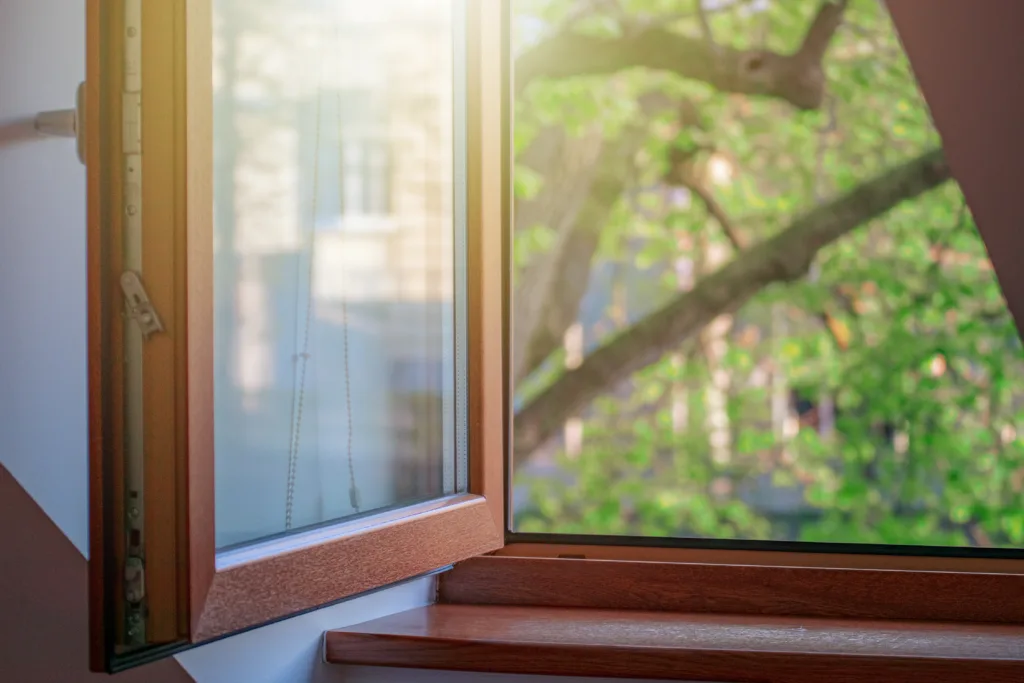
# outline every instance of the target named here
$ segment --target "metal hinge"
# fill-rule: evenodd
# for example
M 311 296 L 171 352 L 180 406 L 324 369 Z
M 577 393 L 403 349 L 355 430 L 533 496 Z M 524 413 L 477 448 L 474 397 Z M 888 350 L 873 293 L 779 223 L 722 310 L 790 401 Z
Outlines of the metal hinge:
M 142 558 L 134 555 L 129 555 L 125 560 L 124 585 L 126 603 L 125 608 L 125 613 L 127 644 L 131 646 L 140 646 L 146 643 L 145 627 L 145 608 L 143 602 L 145 598 L 145 570 Z
M 146 646 L 147 642 L 147 593 L 146 586 L 144 481 L 145 463 L 144 433 L 145 429 L 144 404 L 145 387 L 143 346 L 150 336 L 164 330 L 163 324 L 142 283 L 139 273 L 143 268 L 142 189 L 143 185 L 142 92 L 142 0 L 122 0 L 124 16 L 121 121 L 123 251 L 122 269 L 119 280 L 125 301 L 124 317 L 135 321 L 139 334 L 126 321 L 124 343 L 125 376 L 124 409 L 125 426 L 124 455 L 124 477 L 126 512 L 125 524 L 126 544 L 123 571 L 124 610 L 123 614 L 124 644 L 130 648 Z
M 132 271 L 125 271 L 121 276 L 120 281 L 126 304 L 126 316 L 137 323 L 144 340 L 148 340 L 151 334 L 164 331 L 164 327 L 156 310 L 149 299 L 147 294 L 138 275 Z
M 145 596 L 145 589 L 144 564 L 142 558 L 135 556 L 130 556 L 126 559 L 125 576 L 125 597 L 129 603 L 141 603 Z

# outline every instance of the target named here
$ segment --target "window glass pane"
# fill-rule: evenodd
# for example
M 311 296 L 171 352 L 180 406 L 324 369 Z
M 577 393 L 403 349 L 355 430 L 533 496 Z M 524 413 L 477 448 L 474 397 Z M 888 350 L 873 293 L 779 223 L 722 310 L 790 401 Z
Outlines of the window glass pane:
M 513 367 L 515 378 L 514 530 L 518 532 L 971 547 L 1024 547 L 1024 359 L 1021 342 L 964 196 L 941 159 L 941 142 L 883 2 L 850 2 L 846 12 L 821 0 L 583 3 L 566 0 L 514 0 L 516 81 L 515 257 Z
M 456 386 L 456 344 L 464 321 L 456 321 L 463 208 L 455 202 L 455 180 L 464 161 L 456 128 L 463 78 L 454 58 L 461 38 L 458 3 L 429 0 L 214 0 L 216 536 L 220 548 L 454 493 L 464 444 Z

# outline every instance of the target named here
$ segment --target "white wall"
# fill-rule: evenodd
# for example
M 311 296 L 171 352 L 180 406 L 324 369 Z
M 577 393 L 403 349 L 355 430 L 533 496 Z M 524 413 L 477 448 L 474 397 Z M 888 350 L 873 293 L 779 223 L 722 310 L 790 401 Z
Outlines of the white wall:
M 85 551 L 87 540 L 86 438 L 87 421 L 84 167 L 78 162 L 71 139 L 34 139 L 31 119 L 37 111 L 73 107 L 76 87 L 84 76 L 84 3 L 55 0 L 0 0 L 0 450 L 0 459 L 9 470 L 80 550 Z
M 31 121 L 37 111 L 72 107 L 76 85 L 84 78 L 84 3 L 61 0 L 0 0 L 0 450 L 0 460 L 82 553 L 87 554 L 87 441 L 85 171 L 76 156 L 73 140 L 35 137 Z M 239 681 L 277 683 L 325 680 L 318 669 L 321 635 L 327 628 L 351 624 L 427 603 L 432 593 L 433 580 L 425 579 L 215 643 L 180 656 L 180 661 L 199 683 Z
M 34 137 L 31 122 L 36 111 L 71 107 L 76 86 L 84 77 L 84 3 L 65 0 L 0 0 L 0 450 L 0 463 L 6 467 L 84 555 L 87 551 L 87 442 L 85 174 L 71 140 Z M 370 683 L 516 683 L 543 683 L 543 678 L 326 666 L 321 661 L 322 631 L 359 622 L 428 603 L 433 592 L 433 580 L 423 579 L 204 646 L 177 657 L 198 683 L 324 683 L 331 681 Z M 552 679 L 564 683 L 573 679 Z

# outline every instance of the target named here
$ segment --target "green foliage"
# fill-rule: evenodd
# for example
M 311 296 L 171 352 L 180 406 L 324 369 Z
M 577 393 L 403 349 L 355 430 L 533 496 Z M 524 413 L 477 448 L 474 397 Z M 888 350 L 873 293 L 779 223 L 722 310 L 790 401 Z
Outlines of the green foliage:
M 523 531 L 938 545 L 1024 545 L 1024 415 L 1024 366 L 1019 338 L 960 189 L 950 183 L 861 227 L 820 254 L 812 277 L 788 286 L 767 288 L 733 317 L 716 356 L 707 337 L 639 370 L 625 386 L 612 387 L 586 410 L 581 449 L 534 456 L 546 464 L 517 470 L 517 484 L 527 493 L 516 526 Z M 702 83 L 643 69 L 532 84 L 517 103 L 516 151 L 524 151 L 542 126 L 559 125 L 573 137 L 598 129 L 608 140 L 645 121 L 636 100 L 644 93 L 660 92 L 693 105 L 700 119 L 681 129 L 662 114 L 647 121 L 649 132 L 631 170 L 634 183 L 602 229 L 597 262 L 626 264 L 632 274 L 628 315 L 635 321 L 683 287 L 672 268 L 680 257 L 689 258 L 698 274 L 714 270 L 711 248 L 724 243 L 721 227 L 696 197 L 674 204 L 663 180 L 671 148 L 713 150 L 731 166 L 731 177 L 707 185 L 748 244 L 764 239 L 825 199 L 845 192 L 940 141 L 882 2 L 854 0 L 824 62 L 828 96 L 821 109 L 802 112 L 777 99 L 720 93 Z M 717 42 L 739 49 L 796 50 L 819 4 L 818 0 L 773 0 L 762 13 L 750 11 L 751 3 L 728 3 L 708 15 Z M 679 34 L 700 36 L 693 0 L 623 0 L 620 4 L 634 23 L 661 21 Z M 533 26 L 532 41 L 554 34 L 580 4 L 566 0 L 516 0 L 519 24 Z M 789 392 L 796 387 L 815 400 L 826 394 L 834 400 L 835 431 L 821 433 L 806 425 L 794 431 Z M 527 226 L 516 235 L 517 264 L 522 267 L 553 246 L 556 236 L 545 226 Z M 575 24 L 574 31 L 620 36 L 623 17 L 604 11 Z M 627 324 L 612 315 L 612 295 L 605 293 L 609 324 L 588 329 L 588 344 L 604 341 Z M 561 352 L 525 383 L 531 393 L 563 371 Z M 516 197 L 530 197 L 543 182 L 542 174 L 517 171 Z M 711 155 L 698 151 L 696 168 L 713 180 Z M 845 344 L 823 319 L 825 315 L 849 332 Z M 657 274 L 653 283 L 638 276 L 647 269 Z M 715 392 L 725 397 L 725 407 L 716 407 Z

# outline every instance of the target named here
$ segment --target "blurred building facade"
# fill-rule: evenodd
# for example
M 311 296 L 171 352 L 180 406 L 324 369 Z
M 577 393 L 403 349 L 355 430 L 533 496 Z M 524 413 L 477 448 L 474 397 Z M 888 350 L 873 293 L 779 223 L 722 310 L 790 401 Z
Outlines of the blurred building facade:
M 361 512 L 442 493 L 442 453 L 451 451 L 455 195 L 453 17 L 449 3 L 414 0 L 331 3 L 217 0 L 215 18 L 215 207 L 218 533 L 222 546 L 282 530 L 290 458 L 296 461 L 294 491 L 296 527 L 352 514 L 348 455 L 350 447 Z

